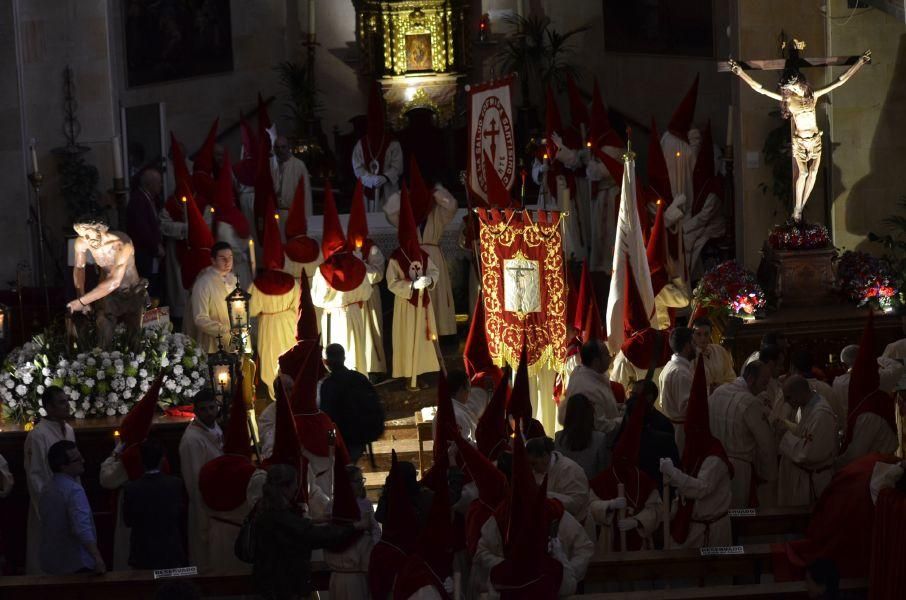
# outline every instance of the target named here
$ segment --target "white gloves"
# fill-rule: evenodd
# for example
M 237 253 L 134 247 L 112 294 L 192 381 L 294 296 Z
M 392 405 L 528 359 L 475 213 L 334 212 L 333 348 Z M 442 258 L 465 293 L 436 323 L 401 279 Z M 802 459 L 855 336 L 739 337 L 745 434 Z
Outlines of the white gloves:
M 663 475 L 664 483 L 668 483 L 675 477 L 679 470 L 673 465 L 672 459 L 668 458 L 660 458 L 659 470 Z
M 412 285 L 415 290 L 420 290 L 428 288 L 433 282 L 432 278 L 427 276 L 421 276 L 414 281 Z
M 377 188 L 381 186 L 388 181 L 385 176 L 381 175 L 366 174 L 362 176 L 362 182 L 364 186 L 372 189 Z
M 563 143 L 562 138 L 557 132 L 553 132 L 551 136 L 552 141 L 555 143 L 559 150 L 564 148 L 564 144 Z
M 684 214 L 684 209 L 686 200 L 684 195 L 680 194 L 674 200 L 666 209 L 664 215 L 666 227 L 673 227 L 677 222 L 683 218 Z
M 636 518 L 629 518 L 619 519 L 617 523 L 617 528 L 621 531 L 630 531 L 635 529 L 639 526 L 639 522 Z
M 446 593 L 452 595 L 454 592 L 454 583 L 452 577 L 448 577 L 443 581 L 443 586 Z
M 539 166 L 538 171 L 543 174 L 544 173 L 548 172 L 550 168 L 550 165 L 548 161 L 542 161 Z
M 548 550 L 549 554 L 559 562 L 564 564 L 568 564 L 568 559 L 563 551 L 562 544 L 559 537 L 555 537 L 550 540 Z
M 609 507 L 610 510 L 618 510 L 625 509 L 627 505 L 626 498 L 624 497 L 618 497 L 609 501 L 610 506 Z

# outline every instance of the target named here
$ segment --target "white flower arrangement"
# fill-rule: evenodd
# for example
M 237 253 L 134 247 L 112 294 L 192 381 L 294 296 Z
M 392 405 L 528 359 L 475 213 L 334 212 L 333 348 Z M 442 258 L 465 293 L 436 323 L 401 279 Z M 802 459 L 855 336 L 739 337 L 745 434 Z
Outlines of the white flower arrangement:
M 180 333 L 173 333 L 170 324 L 143 328 L 137 351 L 129 351 L 123 336 L 116 336 L 112 352 L 95 348 L 87 352 L 74 349 L 67 353 L 66 342 L 43 333 L 11 352 L 0 369 L 0 398 L 4 419 L 23 423 L 34 421 L 41 413 L 41 393 L 51 385 L 61 387 L 69 398 L 76 419 L 120 415 L 124 415 L 144 394 L 159 371 L 163 368 L 165 375 L 159 403 L 163 407 L 187 404 L 207 383 L 206 355 L 190 337 Z

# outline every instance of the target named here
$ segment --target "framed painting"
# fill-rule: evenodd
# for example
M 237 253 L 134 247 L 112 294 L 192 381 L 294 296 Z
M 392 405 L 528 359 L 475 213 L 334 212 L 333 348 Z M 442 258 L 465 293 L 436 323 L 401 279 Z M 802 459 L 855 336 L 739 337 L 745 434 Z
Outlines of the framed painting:
M 433 71 L 431 33 L 419 33 L 417 34 L 407 34 L 405 38 L 406 46 L 406 64 L 407 72 L 420 72 Z
M 711 0 L 647 0 L 643 1 L 603 0 L 604 39 L 606 51 L 710 58 L 714 56 L 713 6 Z
M 233 71 L 233 62 L 230 7 L 230 0 L 161 0 L 154 2 L 139 0 L 125 0 L 124 26 L 127 86 L 132 87 Z

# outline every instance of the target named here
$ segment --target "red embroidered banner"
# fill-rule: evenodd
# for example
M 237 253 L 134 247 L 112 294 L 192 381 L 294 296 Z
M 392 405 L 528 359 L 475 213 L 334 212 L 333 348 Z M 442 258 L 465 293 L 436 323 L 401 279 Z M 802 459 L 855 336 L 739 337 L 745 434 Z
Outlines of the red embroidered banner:
M 565 357 L 565 340 L 566 294 L 561 228 L 561 213 L 551 211 L 537 211 L 533 216 L 528 210 L 504 211 L 479 209 L 481 269 L 487 336 L 491 357 L 499 366 L 506 362 L 514 366 L 518 363 L 524 334 L 527 344 L 528 364 L 559 370 Z
M 510 190 L 517 176 L 514 128 L 514 123 L 511 117 L 511 96 L 510 92 L 513 79 L 512 75 L 500 79 L 466 87 L 469 97 L 468 111 L 469 117 L 469 138 L 468 185 L 471 193 L 486 202 L 488 194 L 485 155 L 495 168 L 506 189 Z

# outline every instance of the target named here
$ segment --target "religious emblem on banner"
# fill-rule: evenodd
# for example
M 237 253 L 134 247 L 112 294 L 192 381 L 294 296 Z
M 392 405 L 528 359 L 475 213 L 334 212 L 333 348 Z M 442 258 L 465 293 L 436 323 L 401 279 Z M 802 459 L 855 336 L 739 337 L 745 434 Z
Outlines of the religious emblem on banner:
M 515 142 L 511 112 L 511 90 L 512 76 L 503 79 L 466 87 L 469 94 L 469 126 L 470 144 L 468 169 L 469 173 L 469 187 L 472 193 L 487 202 L 487 181 L 484 156 L 488 157 L 506 188 L 511 189 L 516 177 L 516 165 Z
M 528 211 L 478 209 L 483 299 L 489 350 L 493 360 L 500 365 L 506 362 L 516 366 L 525 336 L 529 366 L 542 365 L 559 371 L 565 358 L 566 314 L 566 293 L 561 228 L 559 212 L 539 211 L 533 214 Z

